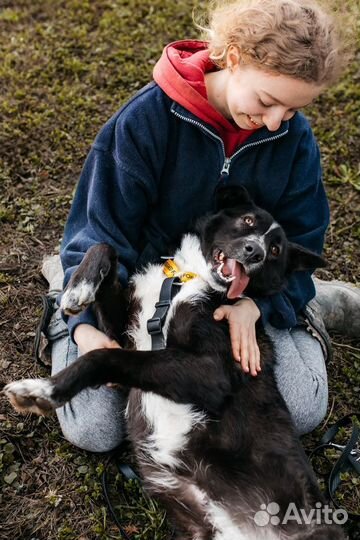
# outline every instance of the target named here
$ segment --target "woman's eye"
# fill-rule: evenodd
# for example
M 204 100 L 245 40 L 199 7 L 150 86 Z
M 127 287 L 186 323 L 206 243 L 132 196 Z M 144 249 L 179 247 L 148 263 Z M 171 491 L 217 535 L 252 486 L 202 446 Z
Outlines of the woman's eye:
M 243 220 L 247 225 L 251 227 L 254 226 L 254 218 L 250 216 L 245 216 L 243 219 Z
M 259 97 L 258 101 L 260 104 L 261 105 L 264 107 L 269 107 L 272 105 L 264 103 Z
M 280 254 L 280 250 L 278 246 L 274 245 L 273 244 L 270 248 L 270 251 L 272 255 L 276 257 Z

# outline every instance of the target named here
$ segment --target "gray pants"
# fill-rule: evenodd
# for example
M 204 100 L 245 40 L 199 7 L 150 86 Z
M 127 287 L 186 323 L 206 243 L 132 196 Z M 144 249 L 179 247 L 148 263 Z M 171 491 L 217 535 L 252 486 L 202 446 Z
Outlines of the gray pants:
M 289 409 L 296 427 L 300 435 L 310 432 L 321 423 L 325 416 L 328 402 L 327 376 L 324 356 L 320 343 L 302 327 L 297 327 L 291 330 L 279 330 L 269 325 L 265 328 L 274 344 L 277 361 L 275 369 L 275 375 L 279 389 Z M 122 442 L 124 435 L 123 413 L 125 404 L 123 396 L 119 390 L 102 386 L 98 389 L 86 389 L 73 398 L 72 402 L 57 410 L 58 419 L 65 438 L 78 447 L 93 452 L 104 452 L 112 450 Z M 62 320 L 59 309 L 53 317 L 48 330 L 49 337 L 52 342 L 52 375 L 74 362 L 78 355 L 77 348 L 69 338 L 66 325 Z

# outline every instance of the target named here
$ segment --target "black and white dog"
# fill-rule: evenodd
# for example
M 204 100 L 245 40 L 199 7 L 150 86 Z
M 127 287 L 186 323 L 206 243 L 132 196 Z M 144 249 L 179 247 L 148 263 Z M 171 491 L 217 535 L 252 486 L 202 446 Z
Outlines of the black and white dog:
M 216 322 L 213 317 L 214 309 L 245 292 L 248 296 L 268 295 L 281 290 L 290 272 L 311 269 L 325 265 L 321 257 L 287 241 L 281 226 L 266 212 L 254 205 L 244 190 L 235 187 L 219 191 L 217 211 L 198 221 L 195 233 L 185 235 L 173 259 L 181 273 L 194 278 L 183 282 L 171 303 L 163 330 L 167 348 L 151 351 L 151 339 L 147 331 L 147 321 L 152 317 L 164 278 L 163 266 L 155 263 L 131 279 L 131 302 L 126 302 L 116 275 L 117 260 L 113 249 L 102 243 L 91 248 L 70 281 L 62 299 L 62 309 L 73 314 L 93 303 L 102 330 L 123 344 L 127 335 L 133 347 L 93 351 L 81 357 L 72 365 L 49 379 L 15 381 L 5 386 L 5 392 L 17 410 L 44 414 L 62 405 L 83 389 L 107 383 L 118 383 L 130 390 L 126 414 L 128 431 L 146 487 L 163 502 L 176 525 L 178 538 L 182 540 L 338 540 L 346 538 L 339 526 L 319 523 L 316 519 L 301 522 L 297 519 L 285 519 L 290 505 L 308 515 L 321 508 L 324 502 L 293 425 L 287 408 L 277 388 L 273 375 L 274 356 L 271 344 L 259 322 L 257 329 L 257 338 L 261 354 L 261 373 L 256 377 L 246 374 L 233 359 L 227 322 Z M 270 503 L 277 511 L 275 520 L 267 511 Z

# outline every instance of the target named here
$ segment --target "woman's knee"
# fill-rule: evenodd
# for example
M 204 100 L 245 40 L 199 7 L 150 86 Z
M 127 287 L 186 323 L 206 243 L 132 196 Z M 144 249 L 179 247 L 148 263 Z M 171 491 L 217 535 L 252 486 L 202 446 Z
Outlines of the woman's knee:
M 319 380 L 315 391 L 313 390 L 303 397 L 300 403 L 296 403 L 293 410 L 289 409 L 296 429 L 299 435 L 303 435 L 312 431 L 319 426 L 326 416 L 328 404 L 328 390 L 326 381 Z
M 93 430 L 85 428 L 74 428 L 74 425 L 62 422 L 59 418 L 59 422 L 64 438 L 73 445 L 83 450 L 96 453 L 109 452 L 120 446 L 124 439 L 124 433 L 122 428 L 114 431 L 108 431 L 104 432 L 97 430 L 95 433 Z
M 302 328 L 296 328 L 292 331 L 275 329 L 269 326 L 267 330 L 274 343 L 276 356 L 275 375 L 279 390 L 286 403 L 298 433 L 302 435 L 315 429 L 322 421 L 326 414 L 328 402 L 328 386 L 325 359 L 320 343 L 310 334 Z
M 80 401 L 69 403 L 57 410 L 58 420 L 64 436 L 70 443 L 84 450 L 92 452 L 108 452 L 119 446 L 123 442 L 125 434 L 125 427 L 123 414 L 124 402 L 122 396 L 117 396 L 118 399 L 112 400 L 107 399 L 102 404 L 100 399 L 95 408 L 91 405 L 87 406 L 86 402 L 81 401 L 82 396 L 80 394 L 73 399 L 80 397 Z
M 68 403 L 56 411 L 61 429 L 65 438 L 74 445 L 82 449 L 93 452 L 109 452 L 121 444 L 124 438 L 124 425 L 123 412 L 125 404 L 125 397 L 117 390 L 102 386 L 98 389 L 86 389 L 76 396 Z M 67 330 L 67 326 L 62 319 L 60 310 L 56 310 L 52 318 L 48 330 L 49 339 L 51 343 L 52 357 L 52 376 L 71 364 L 78 358 L 78 348 L 71 340 Z

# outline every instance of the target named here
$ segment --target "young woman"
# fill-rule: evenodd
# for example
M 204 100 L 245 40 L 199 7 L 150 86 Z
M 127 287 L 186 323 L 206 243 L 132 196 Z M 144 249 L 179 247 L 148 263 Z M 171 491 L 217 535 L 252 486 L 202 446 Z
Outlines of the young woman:
M 244 185 L 258 205 L 269 211 L 284 228 L 289 239 L 318 252 L 322 251 L 325 232 L 329 222 L 329 209 L 322 181 L 319 150 L 308 122 L 298 110 L 309 104 L 336 79 L 344 62 L 339 35 L 332 18 L 312 0 L 237 0 L 231 3 L 222 3 L 211 11 L 207 30 L 208 41 L 181 41 L 167 45 L 154 70 L 154 81 L 140 91 L 108 121 L 97 136 L 85 164 L 65 230 L 61 254 L 66 283 L 89 247 L 95 243 L 106 242 L 115 248 L 119 258 L 119 279 L 124 286 L 134 271 L 168 253 L 169 247 L 177 242 L 192 221 L 212 209 L 217 186 L 228 183 Z M 328 398 L 324 340 L 326 336 L 316 324 L 313 333 L 306 332 L 303 314 L 309 301 L 315 296 L 315 288 L 310 273 L 300 272 L 291 279 L 286 290 L 269 298 L 241 298 L 233 304 L 220 307 L 214 314 L 215 319 L 228 319 L 234 356 L 244 370 L 256 376 L 261 369 L 254 325 L 260 317 L 275 345 L 277 360 L 276 374 L 279 387 L 300 433 L 308 432 L 317 426 L 325 416 Z M 67 406 L 57 412 L 65 436 L 77 446 L 94 451 L 110 450 L 121 442 L 123 397 L 118 390 L 103 387 L 80 394 L 72 403 L 75 416 Z M 81 316 L 68 319 L 70 335 L 57 340 L 53 347 L 53 374 L 67 365 L 80 354 L 94 349 L 119 346 L 98 330 L 93 313 L 88 309 Z M 54 324 L 62 331 L 58 313 Z

